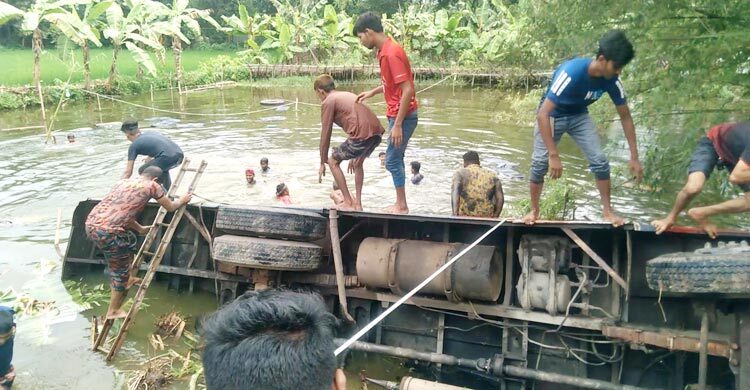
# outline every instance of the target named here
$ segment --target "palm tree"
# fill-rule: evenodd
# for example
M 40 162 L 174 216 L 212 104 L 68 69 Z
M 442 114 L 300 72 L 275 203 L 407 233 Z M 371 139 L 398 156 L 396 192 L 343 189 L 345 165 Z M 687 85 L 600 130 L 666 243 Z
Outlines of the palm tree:
M 182 68 L 181 61 L 182 43 L 190 44 L 190 40 L 181 31 L 183 23 L 194 36 L 200 36 L 201 32 L 201 27 L 196 19 L 203 19 L 219 30 L 224 30 L 210 15 L 210 11 L 193 8 L 188 8 L 189 0 L 173 0 L 173 3 L 166 16 L 167 18 L 162 26 L 162 31 L 171 33 L 172 39 L 172 47 L 174 55 L 175 67 L 175 78 L 179 85 L 182 81 Z
M 91 29 L 72 12 L 63 7 L 87 4 L 91 0 L 61 0 L 57 1 L 47 0 L 36 0 L 28 11 L 23 12 L 3 2 L 0 6 L 0 22 L 6 22 L 11 19 L 19 16 L 23 18 L 21 26 L 22 31 L 32 34 L 32 50 L 34 54 L 33 79 L 34 84 L 39 88 L 41 71 L 40 66 L 43 33 L 41 24 L 44 20 L 49 23 L 69 39 L 82 46 L 86 41 L 90 41 L 100 47 L 101 43 Z
M 131 0 L 126 2 L 129 7 L 128 16 L 124 15 L 122 8 L 119 4 L 113 3 L 106 10 L 107 27 L 103 31 L 103 35 L 112 42 L 113 50 L 112 61 L 107 82 L 109 89 L 113 85 L 116 74 L 116 64 L 123 44 L 131 54 L 136 63 L 146 69 L 152 76 L 156 76 L 156 65 L 145 50 L 138 45 L 142 45 L 151 49 L 158 53 L 163 53 L 164 48 L 159 39 L 160 34 L 154 27 L 163 14 L 163 5 L 155 1 L 149 0 Z

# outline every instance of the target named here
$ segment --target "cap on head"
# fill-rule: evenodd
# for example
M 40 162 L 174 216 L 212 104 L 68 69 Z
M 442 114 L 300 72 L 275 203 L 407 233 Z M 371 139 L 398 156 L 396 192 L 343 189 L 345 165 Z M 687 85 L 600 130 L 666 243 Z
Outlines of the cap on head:
M 11 309 L 3 306 L 0 310 L 0 334 L 5 334 L 11 331 L 15 325 L 14 318 L 13 319 L 14 311 Z
M 325 74 L 321 74 L 315 79 L 314 84 L 314 90 L 319 91 L 317 90 L 322 90 L 326 92 L 330 92 L 335 90 L 335 84 L 334 80 L 331 75 Z
M 121 130 L 123 132 L 124 132 L 128 133 L 137 131 L 139 129 L 138 122 L 137 120 L 132 119 L 128 119 L 122 123 Z
M 255 174 L 254 169 L 246 169 L 245 172 L 246 175 L 250 175 L 250 174 L 254 175 Z

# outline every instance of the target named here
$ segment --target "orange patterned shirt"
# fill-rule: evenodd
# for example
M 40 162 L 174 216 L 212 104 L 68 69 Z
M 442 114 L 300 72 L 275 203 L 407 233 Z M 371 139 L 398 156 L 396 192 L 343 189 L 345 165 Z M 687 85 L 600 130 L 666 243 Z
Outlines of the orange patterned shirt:
M 124 232 L 143 210 L 150 199 L 158 199 L 164 196 L 165 192 L 160 184 L 155 181 L 147 181 L 139 177 L 120 180 L 114 187 L 91 211 L 86 221 L 86 226 L 114 233 Z

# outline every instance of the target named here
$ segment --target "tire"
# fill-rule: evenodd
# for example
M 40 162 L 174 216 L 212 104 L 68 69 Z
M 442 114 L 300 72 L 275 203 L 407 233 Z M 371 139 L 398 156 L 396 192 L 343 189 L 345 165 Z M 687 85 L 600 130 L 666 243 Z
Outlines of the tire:
M 277 238 L 301 241 L 315 241 L 326 237 L 327 219 L 319 214 L 311 211 L 286 209 L 267 207 L 220 206 L 216 218 L 216 227 L 231 234 L 255 236 L 269 238 Z
M 309 243 L 229 235 L 224 235 L 215 238 L 213 244 L 213 256 L 215 260 L 243 267 L 273 270 L 283 270 L 304 271 L 315 270 L 320 266 L 322 257 L 322 247 Z
M 668 254 L 660 256 L 647 262 L 646 269 L 646 277 L 649 287 L 657 291 L 684 293 L 708 293 L 739 294 L 750 293 L 750 248 L 745 244 L 731 244 L 727 246 L 714 248 L 709 247 L 692 252 Z

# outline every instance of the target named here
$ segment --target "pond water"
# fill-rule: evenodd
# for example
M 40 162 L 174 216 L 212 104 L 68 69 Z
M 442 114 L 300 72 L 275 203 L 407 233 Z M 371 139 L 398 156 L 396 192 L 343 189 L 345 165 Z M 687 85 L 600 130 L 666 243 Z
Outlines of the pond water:
M 294 202 L 301 206 L 324 207 L 330 205 L 331 174 L 318 184 L 319 107 L 309 84 L 296 87 L 258 88 L 240 87 L 192 92 L 181 101 L 176 93 L 164 92 L 126 98 L 130 102 L 168 110 L 212 115 L 206 116 L 165 113 L 101 99 L 100 106 L 94 101 L 62 107 L 54 123 L 57 144 L 46 144 L 39 132 L 0 132 L 0 291 L 10 288 L 40 300 L 55 300 L 56 312 L 20 318 L 14 363 L 18 370 L 18 389 L 52 388 L 119 388 L 122 378 L 115 373 L 131 367 L 131 362 L 150 353 L 146 338 L 156 317 L 174 309 L 194 317 L 215 309 L 215 301 L 210 295 L 180 295 L 157 283 L 148 293 L 148 303 L 116 364 L 106 365 L 101 355 L 90 352 L 89 316 L 103 313 L 103 307 L 83 312 L 60 281 L 60 260 L 54 247 L 57 213 L 61 212 L 60 242 L 64 252 L 73 210 L 81 199 L 103 197 L 123 172 L 128 144 L 117 122 L 127 117 L 139 118 L 143 128 L 152 127 L 174 139 L 193 160 L 205 159 L 209 164 L 193 200 L 264 205 L 273 204 L 276 184 L 286 182 Z M 479 152 L 482 165 L 499 172 L 506 194 L 506 210 L 516 201 L 527 196 L 527 176 L 531 153 L 533 112 L 522 119 L 530 125 L 521 127 L 500 123 L 497 119 L 508 104 L 500 91 L 463 89 L 440 86 L 420 94 L 419 126 L 407 149 L 406 162 L 420 160 L 425 179 L 418 187 L 407 183 L 407 196 L 411 211 L 423 214 L 450 214 L 450 183 L 453 172 L 462 165 L 461 155 L 469 149 Z M 597 193 L 583 157 L 570 139 L 564 139 L 560 147 L 567 177 L 583 191 L 576 218 L 600 219 Z M 644 221 L 669 210 L 671 198 L 660 199 L 636 188 L 618 187 L 613 194 L 613 204 L 627 218 Z M 384 142 L 365 163 L 364 208 L 379 212 L 395 200 L 390 175 L 380 167 L 376 152 L 386 150 Z M 613 167 L 625 172 L 627 149 L 618 122 L 609 122 L 600 127 Z M 39 124 L 39 110 L 0 112 L 0 128 L 12 128 Z M 252 114 L 237 114 L 262 109 L 258 101 L 269 98 L 298 99 L 301 104 Z M 244 169 L 256 168 L 258 184 L 250 188 L 245 184 Z M 384 122 L 382 98 L 373 98 L 369 103 Z M 259 174 L 259 160 L 264 156 L 270 160 L 271 172 Z M 107 283 L 104 275 L 93 275 L 85 280 L 88 284 Z M 71 145 L 63 143 L 67 133 L 75 133 L 78 141 Z M 344 140 L 343 132 L 335 130 L 332 146 Z M 361 91 L 373 85 L 351 85 L 341 89 Z M 398 368 L 387 367 L 378 373 L 395 375 Z M 349 387 L 358 389 L 353 371 Z M 353 187 L 353 176 L 347 177 Z

